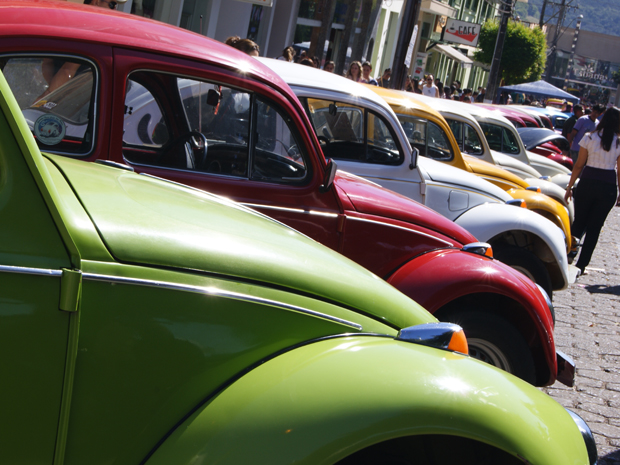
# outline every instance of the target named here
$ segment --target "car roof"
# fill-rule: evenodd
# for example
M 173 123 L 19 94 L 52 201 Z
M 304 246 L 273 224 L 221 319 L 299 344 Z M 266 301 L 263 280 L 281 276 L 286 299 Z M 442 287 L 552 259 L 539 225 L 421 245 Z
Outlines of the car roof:
M 0 2 L 0 37 L 33 37 L 61 39 L 141 50 L 192 59 L 241 71 L 247 75 L 262 80 L 294 97 L 287 85 L 276 75 L 255 59 L 229 46 L 202 35 L 161 22 L 109 9 L 55 0 L 11 0 Z
M 336 74 L 308 66 L 269 58 L 259 58 L 258 60 L 266 65 L 280 76 L 292 87 L 303 87 L 323 90 L 327 90 L 354 96 L 370 101 L 382 107 L 389 108 L 383 99 L 363 85 Z

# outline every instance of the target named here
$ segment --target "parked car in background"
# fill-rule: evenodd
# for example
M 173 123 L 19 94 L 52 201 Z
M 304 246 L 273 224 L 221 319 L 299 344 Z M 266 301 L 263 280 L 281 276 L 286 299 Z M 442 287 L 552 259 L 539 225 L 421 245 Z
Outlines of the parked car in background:
M 567 153 L 570 145 L 565 137 L 558 133 L 544 128 L 517 128 L 517 131 L 524 145 L 528 152 L 534 153 L 560 163 L 568 170 L 572 170 L 573 166 L 573 162 L 571 158 L 562 154 Z
M 309 463 L 344 464 L 386 456 L 404 463 L 446 464 L 463 460 L 501 463 L 592 464 L 597 460 L 594 439 L 584 421 L 532 386 L 463 354 L 468 348 L 459 326 L 438 323 L 425 310 L 367 271 L 293 230 L 222 198 L 123 169 L 41 154 L 5 79 L 0 72 L 0 157 L 4 182 L 0 184 L 2 233 L 0 244 L 0 347 L 3 351 L 0 463 L 152 465 L 169 464 Z M 54 21 L 61 12 L 37 3 Z
M 542 386 L 558 378 L 572 384 L 573 369 L 563 356 L 555 353 L 552 310 L 550 299 L 526 277 L 491 257 L 492 250 L 464 229 L 422 205 L 355 176 L 336 172 L 336 164 L 326 161 L 305 111 L 287 84 L 257 60 L 210 39 L 174 27 L 128 15 L 61 2 L 39 3 L 0 3 L 0 67 L 7 76 L 39 146 L 47 152 L 87 161 L 98 160 L 226 196 L 288 225 L 357 262 L 390 283 L 443 320 L 461 322 L 470 339 L 470 353 Z M 50 92 L 42 69 L 61 69 L 66 65 L 75 69 L 74 77 Z M 373 148 L 376 156 L 390 156 L 392 152 L 379 143 Z M 59 136 L 40 130 L 49 123 L 59 127 Z M 238 262 L 232 258 L 228 264 L 233 270 Z M 204 240 L 194 235 L 192 241 Z
M 564 200 L 565 188 L 570 178 L 569 172 L 562 166 L 546 158 L 536 154 L 528 154 L 524 147 L 514 126 L 506 119 L 495 112 L 489 111 L 476 105 L 442 99 L 435 99 L 423 96 L 418 96 L 419 100 L 427 104 L 441 113 L 450 126 L 462 153 L 498 166 L 510 172 L 523 179 L 531 185 L 539 187 L 542 193 L 562 204 L 567 210 L 571 224 L 574 217 L 573 204 Z M 547 173 L 545 178 L 535 167 L 540 166 Z M 493 151 L 489 145 L 493 143 Z
M 523 109 L 532 112 L 536 112 L 540 114 L 546 115 L 551 121 L 552 125 L 552 129 L 561 134 L 564 123 L 572 114 L 571 112 L 564 112 L 556 108 L 551 106 L 543 107 L 531 106 L 523 107 Z
M 337 160 L 341 168 L 362 176 L 430 207 L 464 227 L 479 239 L 492 244 L 496 258 L 521 271 L 549 292 L 565 287 L 570 280 L 566 260 L 565 241 L 559 229 L 533 212 L 522 209 L 516 210 L 505 203 L 512 199 L 506 192 L 480 178 L 425 157 L 418 158 L 408 141 L 408 136 L 387 103 L 372 91 L 373 87 L 354 84 L 349 80 L 330 74 L 310 70 L 276 60 L 261 59 L 288 82 L 307 109 L 326 156 Z M 415 111 L 415 130 L 419 132 L 419 144 L 423 141 L 434 141 L 429 150 L 456 152 L 458 148 L 447 125 L 440 115 L 424 105 L 405 99 L 408 111 Z M 382 144 L 384 151 L 366 155 L 377 144 Z M 417 160 L 417 166 L 408 160 Z M 421 151 L 427 150 L 418 145 Z
M 574 241 L 570 231 L 570 220 L 567 212 L 563 205 L 551 198 L 541 193 L 539 186 L 531 186 L 528 182 L 504 169 L 481 160 L 475 157 L 462 154 L 448 128 L 444 129 L 450 144 L 444 143 L 439 144 L 433 140 L 434 134 L 420 140 L 416 126 L 418 116 L 416 112 L 421 103 L 418 94 L 407 92 L 401 92 L 372 86 L 371 88 L 384 99 L 392 107 L 406 131 L 411 145 L 419 149 L 422 155 L 474 174 L 492 183 L 505 190 L 515 198 L 523 198 L 527 204 L 527 208 L 532 210 L 549 219 L 561 229 L 565 239 L 565 250 L 570 250 Z M 437 119 L 442 121 L 442 125 L 447 126 L 444 119 L 434 110 L 427 106 L 426 112 L 435 113 Z
M 475 104 L 475 105 L 486 109 L 490 111 L 494 111 L 502 115 L 514 124 L 516 128 L 523 127 L 542 127 L 535 117 L 518 110 L 511 105 L 487 104 Z

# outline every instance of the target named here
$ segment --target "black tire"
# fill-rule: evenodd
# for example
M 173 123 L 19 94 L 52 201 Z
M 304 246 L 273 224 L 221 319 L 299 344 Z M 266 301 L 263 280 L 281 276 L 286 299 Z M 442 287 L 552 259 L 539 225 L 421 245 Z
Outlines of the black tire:
M 528 250 L 513 246 L 502 246 L 493 249 L 495 258 L 523 274 L 542 287 L 551 299 L 553 295 L 552 292 L 553 291 L 549 274 L 543 263 L 538 257 Z
M 441 320 L 456 323 L 462 327 L 467 338 L 470 356 L 502 369 L 518 377 L 531 384 L 536 384 L 536 371 L 534 361 L 529 347 L 517 329 L 505 319 L 492 313 L 464 309 L 460 312 L 453 311 L 448 314 L 441 315 Z

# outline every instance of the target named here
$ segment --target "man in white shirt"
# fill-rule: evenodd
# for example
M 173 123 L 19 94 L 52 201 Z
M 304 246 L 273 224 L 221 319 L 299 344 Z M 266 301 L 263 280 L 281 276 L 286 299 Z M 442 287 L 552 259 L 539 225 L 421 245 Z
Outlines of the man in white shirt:
M 424 84 L 422 87 L 422 91 L 423 95 L 429 96 L 432 97 L 439 97 L 438 93 L 438 89 L 435 84 L 434 81 L 434 76 L 430 74 L 426 76 Z

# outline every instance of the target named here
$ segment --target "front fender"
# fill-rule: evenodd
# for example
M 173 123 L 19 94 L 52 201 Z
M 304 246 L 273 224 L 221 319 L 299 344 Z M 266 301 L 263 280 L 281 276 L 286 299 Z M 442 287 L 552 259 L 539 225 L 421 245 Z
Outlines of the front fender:
M 551 276 L 553 282 L 564 283 L 559 289 L 565 289 L 569 283 L 569 277 L 565 238 L 559 228 L 550 221 L 527 209 L 500 204 L 484 204 L 473 208 L 459 216 L 454 222 L 463 227 L 475 236 L 479 241 L 488 242 L 493 238 L 511 231 L 524 231 L 537 237 L 546 245 L 543 262 L 548 263 L 553 260 L 556 265 L 547 269 L 555 270 L 556 276 Z
M 534 283 L 519 272 L 496 260 L 454 249 L 441 249 L 424 254 L 407 263 L 391 275 L 387 281 L 406 295 L 412 298 L 433 314 L 450 303 L 462 297 L 478 295 L 501 295 L 518 304 L 524 310 L 520 317 L 530 320 L 543 349 L 546 362 L 554 379 L 557 372 L 557 362 L 553 334 L 553 320 L 544 297 Z
M 558 202 L 543 194 L 532 191 L 521 189 L 511 189 L 506 192 L 514 199 L 521 199 L 525 200 L 528 209 L 535 211 L 550 220 L 561 229 L 566 239 L 566 251 L 570 250 L 571 242 L 570 222 L 567 210 Z
M 148 460 L 146 465 L 192 465 L 249 463 L 271 465 L 287 464 L 328 465 L 371 445 L 395 438 L 428 434 L 458 436 L 489 444 L 535 465 L 585 465 L 589 463 L 583 439 L 567 411 L 545 394 L 513 376 L 465 356 L 387 338 L 355 336 L 320 341 L 292 350 L 264 363 L 230 385 L 177 426 Z
M 546 180 L 533 178 L 529 178 L 525 180 L 533 186 L 537 186 L 541 189 L 541 193 L 544 194 L 560 203 L 567 211 L 571 225 L 574 220 L 574 208 L 572 202 L 568 203 L 564 198 L 566 186 L 563 188 L 551 180 Z M 564 177 L 566 175 L 559 175 L 560 177 Z

